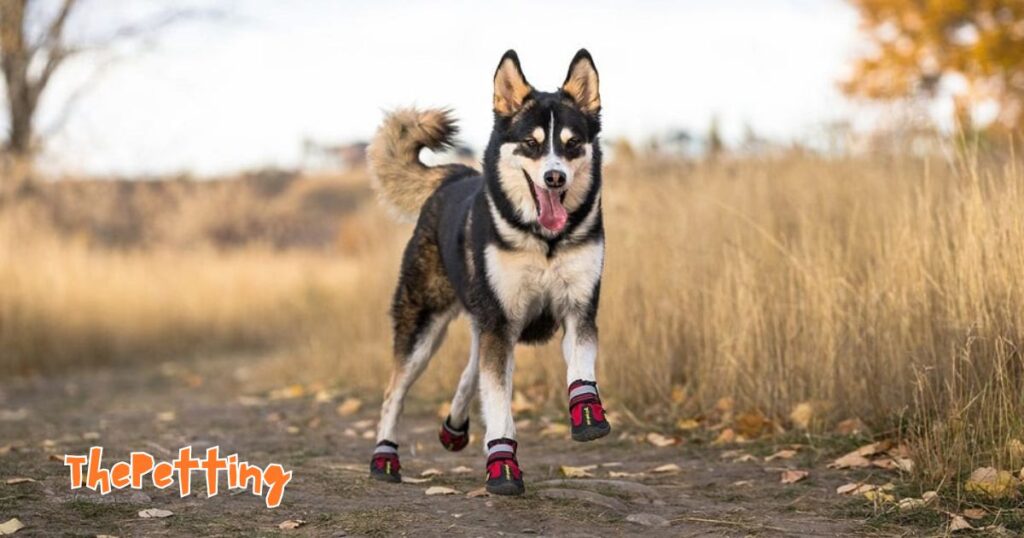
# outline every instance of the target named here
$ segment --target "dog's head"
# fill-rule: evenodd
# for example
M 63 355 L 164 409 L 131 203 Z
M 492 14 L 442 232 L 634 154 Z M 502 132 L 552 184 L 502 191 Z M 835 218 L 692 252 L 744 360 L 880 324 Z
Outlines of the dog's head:
M 600 130 L 600 111 L 599 78 L 591 56 L 582 48 L 571 61 L 565 81 L 556 92 L 539 92 L 526 81 L 516 52 L 509 50 L 502 58 L 494 76 L 494 98 L 495 125 L 491 145 L 497 148 L 497 171 L 502 188 L 524 222 L 539 222 L 545 235 L 557 235 L 565 228 L 570 213 L 582 204 L 592 186 L 592 168 L 599 149 L 597 137 Z

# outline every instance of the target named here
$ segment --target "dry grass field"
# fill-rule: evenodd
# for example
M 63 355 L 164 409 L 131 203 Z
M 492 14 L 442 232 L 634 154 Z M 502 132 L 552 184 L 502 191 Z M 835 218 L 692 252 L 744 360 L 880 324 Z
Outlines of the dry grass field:
M 882 156 L 827 158 L 795 151 L 781 155 L 691 163 L 651 157 L 612 163 L 606 169 L 607 266 L 602 292 L 599 377 L 611 408 L 638 421 L 671 429 L 676 419 L 712 417 L 721 398 L 731 398 L 736 413 L 762 414 L 782 429 L 791 429 L 790 411 L 801 402 L 813 409 L 812 430 L 829 432 L 838 420 L 859 417 L 877 432 L 905 437 L 914 449 L 917 478 L 955 491 L 960 479 L 981 463 L 1017 470 L 1024 464 L 1016 439 L 1024 439 L 1024 367 L 1018 347 L 1024 335 L 1024 167 L 1019 159 L 970 154 L 949 159 Z M 43 184 L 0 209 L 0 369 L 16 374 L 252 350 L 280 354 L 279 368 L 264 373 L 281 383 L 326 379 L 376 396 L 387 376 L 389 330 L 386 313 L 408 224 L 396 224 L 373 201 L 363 172 L 339 177 L 260 177 L 218 182 L 171 181 L 144 183 L 64 182 Z M 556 343 L 517 352 L 517 387 L 529 401 L 556 410 L 564 404 L 564 369 Z M 464 321 L 457 322 L 444 347 L 414 392 L 418 399 L 440 404 L 454 388 L 468 345 Z

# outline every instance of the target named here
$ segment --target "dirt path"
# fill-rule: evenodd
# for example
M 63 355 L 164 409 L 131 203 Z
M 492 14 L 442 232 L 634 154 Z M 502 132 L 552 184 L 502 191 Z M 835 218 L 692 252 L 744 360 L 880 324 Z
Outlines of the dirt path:
M 0 523 L 16 516 L 27 526 L 17 536 L 165 535 L 426 536 L 548 535 L 553 536 L 616 536 L 641 532 L 653 536 L 844 536 L 854 534 L 890 534 L 851 516 L 850 501 L 833 492 L 851 477 L 823 468 L 824 455 L 811 452 L 788 461 L 723 462 L 720 450 L 688 446 L 661 448 L 613 437 L 589 444 L 575 444 L 565 435 L 542 435 L 539 426 L 521 430 L 521 459 L 529 490 L 523 498 L 469 497 L 464 493 L 482 487 L 482 457 L 478 439 L 463 453 L 446 453 L 436 441 L 434 416 L 415 413 L 404 421 L 403 474 L 414 478 L 429 467 L 444 471 L 427 483 L 391 485 L 368 480 L 365 469 L 372 441 L 361 438 L 375 415 L 369 407 L 347 418 L 337 414 L 337 400 L 309 395 L 278 400 L 243 397 L 239 382 L 232 377 L 235 358 L 189 365 L 200 377 L 164 366 L 11 381 L 0 386 Z M 70 491 L 67 469 L 49 454 L 84 454 L 92 444 L 105 446 L 104 466 L 126 458 L 131 450 L 147 450 L 159 459 L 172 460 L 171 451 L 188 444 L 198 451 L 217 444 L 226 453 L 236 452 L 255 464 L 280 463 L 295 473 L 280 507 L 270 510 L 248 491 L 207 498 L 202 484 L 190 497 L 179 498 L 176 489 L 159 490 L 150 485 L 139 491 L 126 490 L 104 497 L 88 490 Z M 814 468 L 809 479 L 788 486 L 778 483 L 782 468 Z M 563 465 L 598 465 L 592 478 L 564 479 L 558 468 Z M 140 519 L 136 513 L 145 508 L 170 509 L 175 515 L 164 519 Z M 425 496 L 428 486 L 449 486 L 460 495 Z M 671 462 L 681 467 L 678 473 L 654 474 L 650 470 Z M 280 522 L 301 519 L 307 523 L 296 530 L 279 530 Z M 10 477 L 29 477 L 36 481 L 5 485 Z M 609 477 L 612 472 L 643 475 Z M 462 465 L 473 471 L 452 472 Z

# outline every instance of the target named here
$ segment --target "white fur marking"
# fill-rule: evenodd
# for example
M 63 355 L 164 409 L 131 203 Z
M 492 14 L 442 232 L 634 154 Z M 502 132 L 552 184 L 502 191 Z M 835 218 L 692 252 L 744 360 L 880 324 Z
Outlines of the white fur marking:
M 515 439 L 516 430 L 511 410 L 512 384 L 512 379 L 514 368 L 514 361 L 513 354 L 509 351 L 506 361 L 506 370 L 503 380 L 493 372 L 486 369 L 480 371 L 480 385 L 481 403 L 486 429 L 484 447 L 490 441 L 501 438 Z
M 567 366 L 566 377 L 567 385 L 577 380 L 596 381 L 595 367 L 597 355 L 597 343 L 592 336 L 583 337 L 578 334 L 578 319 L 576 315 L 569 315 L 565 321 L 565 332 L 562 343 L 563 355 Z
M 459 384 L 451 404 L 450 415 L 453 425 L 458 426 L 464 424 L 468 417 L 469 407 L 477 390 L 479 377 L 480 335 L 476 322 L 471 321 L 471 333 L 470 354 L 468 362 L 460 378 Z
M 382 405 L 381 416 L 378 426 L 377 441 L 386 440 L 396 442 L 395 431 L 404 403 L 405 396 L 412 385 L 422 372 L 443 339 L 448 325 L 457 313 L 459 309 L 454 309 L 437 317 L 419 339 L 412 352 L 406 359 L 395 383 Z

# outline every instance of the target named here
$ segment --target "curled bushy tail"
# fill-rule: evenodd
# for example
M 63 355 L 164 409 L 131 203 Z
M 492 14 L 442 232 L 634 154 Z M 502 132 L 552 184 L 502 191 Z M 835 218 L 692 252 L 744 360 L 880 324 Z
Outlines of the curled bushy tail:
M 368 148 L 368 159 L 373 187 L 383 201 L 394 208 L 403 217 L 414 218 L 419 212 L 422 205 L 446 177 L 465 167 L 458 165 L 426 166 L 419 159 L 419 153 L 425 147 L 435 151 L 450 147 L 454 136 L 458 130 L 450 110 L 444 109 L 417 110 L 413 108 L 404 108 L 388 113 Z

